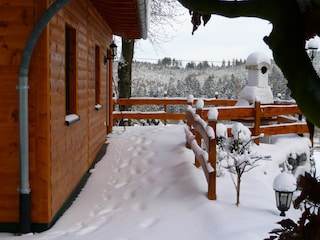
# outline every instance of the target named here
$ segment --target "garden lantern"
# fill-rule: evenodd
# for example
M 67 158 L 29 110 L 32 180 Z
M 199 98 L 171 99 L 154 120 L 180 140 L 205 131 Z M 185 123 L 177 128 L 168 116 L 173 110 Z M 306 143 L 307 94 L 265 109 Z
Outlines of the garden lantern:
M 283 172 L 276 177 L 274 181 L 273 187 L 275 191 L 276 203 L 277 207 L 280 212 L 280 216 L 285 216 L 285 211 L 287 211 L 290 207 L 292 200 L 293 193 L 296 189 L 296 179 L 290 174 L 286 172 Z
M 279 191 L 275 190 L 276 200 L 277 207 L 280 212 L 281 210 L 280 216 L 286 216 L 285 213 L 290 207 L 292 199 L 293 192 L 287 192 Z

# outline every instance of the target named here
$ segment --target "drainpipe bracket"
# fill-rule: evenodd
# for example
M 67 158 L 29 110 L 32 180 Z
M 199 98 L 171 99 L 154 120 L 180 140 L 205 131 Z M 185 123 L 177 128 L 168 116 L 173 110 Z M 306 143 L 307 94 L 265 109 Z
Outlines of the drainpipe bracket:
M 17 188 L 17 191 L 22 194 L 30 194 L 31 190 L 30 188 L 25 189 Z
M 29 89 L 31 87 L 27 86 L 16 86 L 16 89 L 19 90 Z

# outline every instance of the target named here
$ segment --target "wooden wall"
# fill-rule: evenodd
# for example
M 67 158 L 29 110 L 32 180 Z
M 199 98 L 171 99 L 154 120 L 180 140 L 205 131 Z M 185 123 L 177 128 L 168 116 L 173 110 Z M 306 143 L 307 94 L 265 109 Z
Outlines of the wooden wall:
M 73 0 L 52 19 L 39 40 L 33 54 L 29 75 L 29 113 L 30 181 L 32 208 L 31 222 L 35 223 L 46 224 L 50 222 L 79 182 L 94 160 L 106 140 L 106 129 L 105 125 L 106 117 L 106 68 L 103 63 L 103 57 L 112 39 L 112 34 L 110 29 L 93 8 L 89 0 Z M 19 186 L 19 157 L 18 92 L 17 88 L 19 71 L 22 52 L 28 37 L 36 21 L 53 0 L 5 0 L 0 0 L 0 148 L 0 223 L 17 223 L 19 219 L 19 194 L 17 190 Z M 77 29 L 77 51 L 78 56 L 77 65 L 77 94 L 78 100 L 77 113 L 82 119 L 69 127 L 65 123 L 65 46 L 64 33 L 66 23 Z M 99 111 L 95 110 L 95 72 L 94 54 L 96 45 L 100 46 L 101 66 L 101 88 L 100 97 L 103 108 Z
M 8 223 L 17 222 L 19 218 L 19 194 L 17 190 L 19 187 L 19 141 L 18 90 L 15 88 L 18 84 L 19 70 L 22 53 L 26 42 L 37 18 L 46 8 L 46 1 L 8 1 L 0 0 L 0 82 L 1 86 L 0 91 L 0 180 L 0 223 Z M 47 162 L 48 142 L 48 138 L 40 133 L 37 129 L 42 128 L 47 123 L 45 114 L 46 110 L 43 104 L 38 105 L 38 98 L 35 93 L 38 87 L 37 77 L 46 82 L 46 44 L 39 44 L 35 50 L 38 54 L 34 54 L 30 68 L 29 80 L 30 90 L 29 108 L 31 113 L 30 120 L 30 172 L 36 172 L 40 166 L 45 172 L 49 168 L 41 164 Z M 47 199 L 48 192 L 48 174 L 42 179 L 38 177 L 33 177 L 30 182 L 31 187 L 35 187 L 33 194 L 34 198 L 39 198 L 43 193 Z M 45 160 L 39 162 L 39 165 L 35 165 L 35 157 L 40 154 L 39 158 Z M 38 201 L 32 201 L 33 206 L 40 204 Z M 42 40 L 46 40 L 46 34 L 42 34 Z M 38 111 L 43 111 L 44 115 L 40 116 Z M 39 62 L 45 63 L 38 66 Z M 36 145 L 42 143 L 37 148 Z
M 112 39 L 112 35 L 111 31 L 99 16 L 88 0 L 74 0 L 66 7 L 51 21 L 49 29 L 51 41 L 50 42 L 50 74 L 51 96 L 51 150 L 52 212 L 52 217 L 55 215 L 82 177 L 92 163 L 106 139 L 106 128 L 104 124 L 106 117 L 106 72 L 103 63 L 103 57 Z M 65 56 L 64 49 L 64 30 L 66 23 L 77 30 L 77 53 L 78 57 L 77 64 L 77 74 L 78 78 L 77 83 L 77 94 L 78 100 L 77 113 L 81 120 L 70 126 L 66 126 L 65 121 L 65 86 L 64 63 Z M 95 111 L 95 58 L 94 54 L 96 45 L 100 46 L 101 52 L 100 54 L 101 84 L 100 100 L 103 107 L 101 111 Z
M 50 112 L 48 111 L 50 103 L 49 99 L 50 95 L 49 90 L 49 80 L 48 82 L 49 72 L 48 68 L 49 60 L 48 52 L 49 48 L 49 40 L 48 29 L 46 28 L 38 41 L 33 53 L 29 73 L 29 145 L 30 177 L 31 199 L 31 222 L 46 222 L 51 217 L 48 213 L 51 205 L 50 198 L 50 188 L 51 184 L 50 179 L 50 134 L 49 130 L 50 124 Z M 47 8 L 47 1 L 34 1 L 35 14 L 34 19 L 35 23 L 40 18 Z
M 98 13 L 95 8 L 89 8 L 88 29 L 88 46 L 89 50 L 88 69 L 88 90 L 89 130 L 89 159 L 94 159 L 98 152 L 101 147 L 102 139 L 105 141 L 106 139 L 106 119 L 108 107 L 107 98 L 107 83 L 113 79 L 108 79 L 107 68 L 103 61 L 104 56 L 107 54 L 107 49 L 111 43 L 112 39 L 112 34 L 110 29 L 106 27 L 106 26 Z M 100 101 L 103 106 L 102 110 L 96 111 L 94 107 L 96 103 L 95 100 L 95 63 L 93 62 L 94 58 L 93 56 L 96 46 L 100 46 L 100 89 Z

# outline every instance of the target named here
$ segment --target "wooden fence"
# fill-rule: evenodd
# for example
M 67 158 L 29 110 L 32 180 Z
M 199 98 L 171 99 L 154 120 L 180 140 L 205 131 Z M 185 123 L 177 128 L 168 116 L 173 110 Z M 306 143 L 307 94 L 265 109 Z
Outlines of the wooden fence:
M 194 112 L 190 106 L 186 111 L 187 119 L 187 124 L 188 128 L 185 128 L 186 137 L 187 143 L 187 147 L 193 150 L 195 157 L 195 166 L 199 168 L 201 166 L 205 175 L 208 185 L 208 199 L 212 200 L 216 200 L 216 139 L 215 135 L 216 129 L 216 121 L 208 120 L 208 125 L 202 118 L 202 111 Z M 206 145 L 204 149 L 202 146 L 202 142 Z
M 301 113 L 297 105 L 286 105 L 288 104 L 280 105 L 271 104 L 266 105 L 262 105 L 258 102 L 255 102 L 254 106 L 246 107 L 237 106 L 231 107 L 216 107 L 219 113 L 218 117 L 218 121 L 238 121 L 243 123 L 248 126 L 248 127 L 252 133 L 252 135 L 257 136 L 261 134 L 265 136 L 270 136 L 280 134 L 286 134 L 293 133 L 300 134 L 309 133 L 309 128 L 306 120 L 302 119 Z M 206 121 L 208 109 L 203 109 L 204 113 L 203 116 Z M 259 137 L 254 141 L 259 145 Z M 230 137 L 230 129 L 228 129 L 228 134 Z
M 117 110 L 113 111 L 113 120 L 126 119 L 157 119 L 161 120 L 166 124 L 167 120 L 186 120 L 186 115 L 185 111 L 176 113 L 168 112 L 166 108 L 170 105 L 179 105 L 185 106 L 188 104 L 188 100 L 185 98 L 170 98 L 164 97 L 162 98 L 126 98 L 114 99 L 113 106 L 114 104 L 114 110 L 118 108 L 115 106 L 123 105 L 127 106 L 148 105 L 156 105 L 163 108 L 163 110 L 159 111 L 146 112 L 136 111 L 121 111 L 123 112 Z M 231 106 L 235 105 L 237 101 L 235 100 L 211 99 L 204 99 L 205 105 L 210 106 Z M 195 103 L 197 102 L 197 98 L 194 102 Z
M 195 155 L 195 167 L 201 166 L 203 170 L 208 183 L 208 198 L 212 200 L 216 200 L 216 140 L 214 136 L 216 131 L 216 125 L 219 120 L 227 124 L 236 121 L 244 123 L 250 130 L 253 136 L 258 136 L 262 134 L 265 136 L 294 133 L 299 134 L 310 133 L 310 138 L 313 145 L 313 125 L 303 119 L 300 111 L 297 105 L 290 103 L 261 104 L 257 102 L 252 106 L 236 106 L 237 100 L 209 99 L 203 99 L 203 105 L 207 107 L 198 107 L 197 99 L 191 101 L 184 98 L 168 98 L 141 98 L 119 99 L 114 99 L 114 108 L 117 105 L 156 105 L 164 110 L 151 112 L 126 111 L 122 112 L 118 111 L 113 111 L 113 116 L 114 120 L 121 119 L 159 119 L 164 121 L 165 124 L 167 120 L 187 120 L 187 125 L 190 127 L 186 129 L 187 146 L 192 149 Z M 167 112 L 167 105 L 185 105 L 185 111 L 178 113 L 171 113 Z M 213 121 L 208 119 L 208 110 L 214 106 L 218 112 L 217 118 Z M 191 108 L 196 103 L 196 112 Z M 231 136 L 231 128 L 228 128 L 228 135 Z M 259 144 L 259 138 L 255 138 L 255 143 Z M 205 149 L 202 148 L 202 142 L 206 145 Z
M 244 123 L 248 126 L 252 133 L 252 134 L 256 136 L 262 133 L 266 136 L 281 134 L 295 133 L 300 134 L 309 133 L 309 127 L 312 131 L 312 125 L 303 120 L 300 110 L 296 104 L 282 102 L 281 104 L 261 104 L 257 102 L 252 106 L 236 106 L 237 100 L 213 99 L 203 99 L 205 108 L 203 110 L 203 119 L 207 121 L 207 112 L 210 106 L 216 106 L 219 112 L 218 121 L 239 121 Z M 125 119 L 160 119 L 166 124 L 168 120 L 186 120 L 187 118 L 185 110 L 183 112 L 175 113 L 171 113 L 166 110 L 169 105 L 182 105 L 184 106 L 196 104 L 198 99 L 193 100 L 191 101 L 185 98 L 170 98 L 165 97 L 161 98 L 131 98 L 115 99 L 113 104 L 115 110 L 117 105 L 125 105 L 129 106 L 140 105 L 155 105 L 164 110 L 151 112 L 129 111 L 113 111 L 112 116 L 114 120 Z M 310 138 L 313 144 L 313 133 L 311 130 L 310 134 Z M 259 139 L 255 141 L 258 143 Z
M 201 166 L 205 175 L 208 185 L 208 199 L 212 200 L 216 200 L 216 140 L 215 136 L 216 130 L 216 125 L 219 120 L 237 121 L 254 124 L 249 128 L 254 136 L 258 136 L 261 134 L 267 135 L 271 135 L 289 133 L 296 133 L 301 134 L 309 132 L 308 126 L 306 122 L 293 117 L 292 114 L 301 114 L 296 105 L 288 105 L 279 107 L 266 105 L 262 107 L 260 103 L 256 102 L 254 107 L 217 107 L 217 115 L 212 119 L 208 118 L 209 109 L 204 109 L 198 105 L 195 112 L 190 105 L 186 111 L 187 126 L 189 127 L 185 130 L 187 143 L 187 147 L 193 150 L 195 157 L 195 166 L 199 168 Z M 231 129 L 232 125 L 230 124 L 228 128 L 228 135 L 231 136 Z M 254 141 L 259 144 L 259 137 L 256 137 Z

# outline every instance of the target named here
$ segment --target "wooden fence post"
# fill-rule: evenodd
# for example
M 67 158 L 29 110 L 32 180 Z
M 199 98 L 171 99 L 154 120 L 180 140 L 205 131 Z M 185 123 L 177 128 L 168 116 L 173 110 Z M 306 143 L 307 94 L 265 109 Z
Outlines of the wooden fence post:
M 198 145 L 200 146 L 202 145 L 201 142 L 201 134 L 197 131 L 195 131 L 195 138 Z M 201 108 L 196 108 L 196 114 L 198 114 L 202 119 L 203 113 L 203 109 Z M 194 164 L 198 169 L 201 165 L 197 158 L 195 156 L 195 162 Z
M 202 99 L 198 99 L 196 105 L 196 114 L 197 114 L 201 117 L 199 118 L 203 118 L 203 111 L 204 103 Z M 201 134 L 197 131 L 195 131 L 195 137 L 198 145 L 201 146 L 202 146 L 201 141 Z M 195 165 L 198 169 L 201 165 L 197 158 L 195 158 Z
M 214 134 L 214 138 L 209 140 L 209 145 L 208 160 L 212 167 L 213 167 L 214 171 L 209 174 L 208 191 L 208 198 L 211 200 L 216 200 L 217 196 L 216 195 L 216 146 L 217 142 L 216 137 L 216 131 L 217 119 L 208 119 L 208 125 L 213 128 Z
M 166 115 L 167 112 L 167 105 L 165 102 L 164 107 L 164 111 Z M 168 97 L 167 96 L 167 92 L 165 90 L 164 94 L 164 98 Z M 164 121 L 164 125 L 168 124 L 167 123 L 167 119 L 165 117 Z
M 193 95 L 189 95 L 187 99 L 187 107 L 190 106 L 192 107 L 194 99 Z M 191 130 L 191 125 L 189 121 L 188 120 L 187 118 L 187 125 L 191 132 L 194 134 L 194 132 L 192 128 Z M 186 145 L 187 146 L 185 147 L 190 148 L 190 146 L 187 140 Z
M 256 136 L 260 135 L 261 116 L 261 103 L 257 101 L 255 103 L 255 109 L 254 124 L 253 135 Z M 254 141 L 258 146 L 260 142 L 260 138 L 257 138 Z

